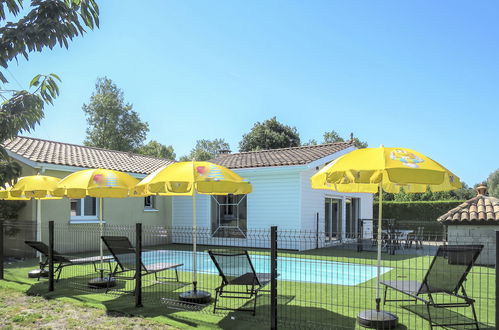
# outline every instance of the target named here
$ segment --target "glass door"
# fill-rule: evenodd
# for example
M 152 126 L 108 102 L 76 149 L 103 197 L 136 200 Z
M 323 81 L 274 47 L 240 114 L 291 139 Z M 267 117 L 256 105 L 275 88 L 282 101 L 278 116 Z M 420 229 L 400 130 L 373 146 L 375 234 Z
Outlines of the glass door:
M 327 198 L 325 200 L 325 233 L 327 241 L 335 239 L 341 238 L 340 234 L 342 229 L 341 208 L 341 199 Z
M 349 238 L 355 238 L 357 233 L 357 226 L 359 219 L 359 204 L 360 198 L 346 198 L 346 237 Z

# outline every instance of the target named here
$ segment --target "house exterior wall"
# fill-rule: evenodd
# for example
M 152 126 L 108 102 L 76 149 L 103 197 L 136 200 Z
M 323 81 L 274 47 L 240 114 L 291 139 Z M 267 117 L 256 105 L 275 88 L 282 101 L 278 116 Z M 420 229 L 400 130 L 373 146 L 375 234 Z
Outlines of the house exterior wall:
M 247 195 L 247 218 L 248 238 L 235 238 L 230 240 L 211 237 L 211 196 L 203 195 L 197 195 L 197 225 L 199 229 L 198 240 L 200 244 L 268 247 L 268 241 L 250 236 L 261 231 L 266 232 L 272 226 L 278 226 L 280 231 L 279 247 L 300 250 L 316 248 L 315 240 L 310 238 L 300 239 L 294 235 L 298 232 L 315 233 L 317 227 L 316 214 L 319 213 L 319 231 L 323 236 L 324 226 L 324 203 L 326 197 L 341 198 L 344 204 L 347 197 L 360 198 L 360 218 L 371 219 L 373 198 L 371 194 L 338 193 L 332 191 L 311 189 L 310 177 L 318 171 L 314 169 L 310 169 L 304 166 L 288 166 L 286 167 L 273 167 L 246 169 L 234 169 L 238 174 L 250 181 L 253 187 L 253 192 Z M 184 196 L 173 197 L 173 209 L 172 214 L 174 227 L 192 227 L 192 198 Z M 173 242 L 191 244 L 192 238 L 187 235 L 180 235 Z M 346 208 L 343 204 L 343 219 L 345 219 Z
M 329 190 L 320 190 L 311 188 L 310 178 L 320 169 L 310 168 L 300 173 L 301 181 L 301 230 L 308 232 L 317 232 L 318 225 L 320 235 L 324 236 L 325 224 L 325 199 L 330 198 L 341 199 L 342 207 L 342 228 L 345 228 L 346 220 L 346 200 L 348 197 L 359 198 L 360 202 L 359 211 L 359 219 L 372 219 L 373 213 L 373 195 L 362 193 L 341 193 Z M 316 244 L 309 246 L 311 244 L 309 241 L 303 249 L 307 249 L 316 248 Z M 321 237 L 319 237 L 319 247 L 323 246 L 325 240 Z M 319 223 L 317 224 L 317 212 L 319 215 Z
M 484 247 L 477 260 L 476 265 L 495 265 L 496 252 L 496 233 L 499 229 L 499 225 L 448 225 L 448 245 L 455 244 L 483 244 Z

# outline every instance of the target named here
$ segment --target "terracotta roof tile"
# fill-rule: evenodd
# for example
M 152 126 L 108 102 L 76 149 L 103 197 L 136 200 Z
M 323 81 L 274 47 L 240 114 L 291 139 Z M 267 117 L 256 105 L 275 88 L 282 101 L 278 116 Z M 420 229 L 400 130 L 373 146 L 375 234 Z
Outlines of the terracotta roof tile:
M 17 137 L 11 140 L 5 141 L 2 145 L 8 150 L 34 162 L 71 166 L 89 168 L 103 168 L 127 172 L 143 174 L 148 174 L 160 167 L 175 162 L 170 160 L 130 153 L 58 142 L 39 139 L 28 137 Z
M 499 199 L 497 198 L 479 194 L 475 197 L 452 209 L 437 219 L 439 222 L 453 222 L 476 221 L 483 221 L 487 222 L 492 221 L 499 221 Z
M 265 167 L 277 166 L 300 165 L 307 164 L 314 161 L 343 150 L 354 146 L 352 142 L 341 142 L 310 146 L 305 146 L 277 149 L 227 154 L 220 155 L 211 162 L 213 162 L 231 169 L 240 168 Z

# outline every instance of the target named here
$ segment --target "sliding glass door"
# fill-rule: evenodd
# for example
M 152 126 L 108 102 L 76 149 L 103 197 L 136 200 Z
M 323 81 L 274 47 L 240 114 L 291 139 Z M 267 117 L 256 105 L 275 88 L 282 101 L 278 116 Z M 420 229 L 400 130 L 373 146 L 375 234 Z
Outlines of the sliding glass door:
M 326 240 L 330 240 L 337 239 L 341 238 L 342 224 L 342 208 L 341 210 L 342 201 L 341 199 L 329 198 L 325 198 L 325 230 Z

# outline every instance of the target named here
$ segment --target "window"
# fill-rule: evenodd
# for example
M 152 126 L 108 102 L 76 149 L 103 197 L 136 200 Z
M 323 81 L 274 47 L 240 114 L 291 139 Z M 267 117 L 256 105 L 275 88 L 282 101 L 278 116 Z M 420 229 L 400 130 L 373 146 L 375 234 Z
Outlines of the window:
M 70 220 L 98 220 L 98 202 L 96 198 L 90 197 L 86 197 L 81 199 L 70 199 Z
M 144 210 L 157 210 L 156 207 L 156 200 L 155 196 L 148 196 L 144 198 Z
M 217 195 L 211 197 L 211 219 L 212 235 L 218 237 L 238 237 L 242 238 L 246 237 L 247 225 L 247 199 L 246 195 Z

